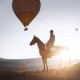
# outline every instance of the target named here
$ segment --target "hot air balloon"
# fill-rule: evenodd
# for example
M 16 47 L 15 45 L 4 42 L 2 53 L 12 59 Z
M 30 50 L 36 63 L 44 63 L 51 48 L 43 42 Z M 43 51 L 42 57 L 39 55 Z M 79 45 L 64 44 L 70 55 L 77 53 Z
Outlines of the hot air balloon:
M 24 30 L 25 30 L 29 29 L 27 28 L 28 26 L 31 22 L 37 15 L 40 10 L 41 5 L 40 0 L 13 0 L 12 5 L 13 10 L 15 14 L 22 23 L 24 26 Z
M 78 31 L 78 28 L 75 28 L 76 31 Z

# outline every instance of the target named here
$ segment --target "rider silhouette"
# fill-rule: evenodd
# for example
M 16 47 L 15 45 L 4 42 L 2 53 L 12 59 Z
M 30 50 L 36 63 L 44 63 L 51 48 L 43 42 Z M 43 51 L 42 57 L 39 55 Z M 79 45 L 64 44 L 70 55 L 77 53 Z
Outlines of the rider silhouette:
M 51 50 L 52 47 L 54 47 L 55 37 L 54 33 L 53 35 L 54 31 L 52 30 L 50 30 L 50 38 L 48 42 L 47 41 L 46 46 L 47 50 Z

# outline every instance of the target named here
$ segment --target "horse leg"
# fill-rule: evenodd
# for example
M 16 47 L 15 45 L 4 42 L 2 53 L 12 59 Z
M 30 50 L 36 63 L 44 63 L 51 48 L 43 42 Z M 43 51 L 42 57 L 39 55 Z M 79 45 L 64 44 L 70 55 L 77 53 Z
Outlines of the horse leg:
M 45 69 L 45 60 L 42 58 L 44 69 L 43 67 L 43 72 Z
M 69 66 L 71 66 L 71 58 L 70 53 L 68 59 L 69 57 L 68 61 L 69 59 Z
M 60 70 L 62 63 L 60 55 L 59 56 L 59 62 L 60 60 L 59 70 Z
M 67 67 L 71 65 L 71 56 L 69 50 L 67 48 L 68 54 L 68 66 Z
M 48 71 L 47 59 L 46 58 L 45 62 L 47 70 Z

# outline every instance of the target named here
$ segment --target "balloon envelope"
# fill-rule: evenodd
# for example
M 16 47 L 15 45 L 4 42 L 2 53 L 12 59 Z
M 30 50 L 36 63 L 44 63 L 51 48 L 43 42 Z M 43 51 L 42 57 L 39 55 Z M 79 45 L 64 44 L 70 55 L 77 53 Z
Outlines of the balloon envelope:
M 24 27 L 28 26 L 31 22 L 36 16 L 38 13 L 40 9 L 40 7 L 41 5 L 39 0 L 13 0 L 12 6 L 13 8 L 14 13 L 15 13 L 18 18 L 22 23 L 24 26 Z

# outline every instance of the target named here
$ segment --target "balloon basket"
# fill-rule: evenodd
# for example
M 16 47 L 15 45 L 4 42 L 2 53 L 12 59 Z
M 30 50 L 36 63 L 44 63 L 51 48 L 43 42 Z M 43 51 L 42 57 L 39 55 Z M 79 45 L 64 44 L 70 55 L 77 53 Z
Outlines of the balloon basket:
M 27 31 L 28 29 L 29 28 L 25 28 L 24 31 Z

